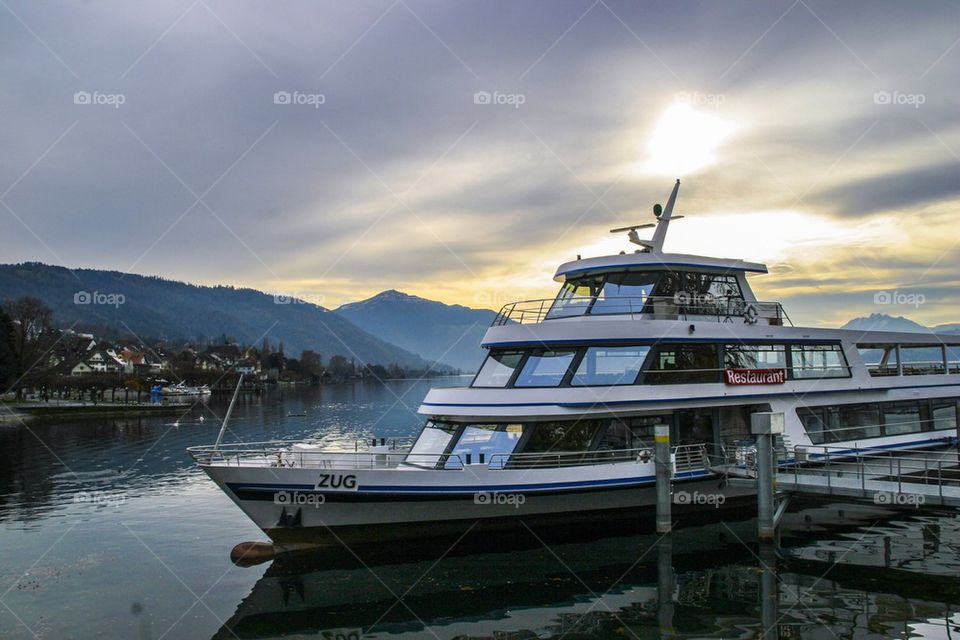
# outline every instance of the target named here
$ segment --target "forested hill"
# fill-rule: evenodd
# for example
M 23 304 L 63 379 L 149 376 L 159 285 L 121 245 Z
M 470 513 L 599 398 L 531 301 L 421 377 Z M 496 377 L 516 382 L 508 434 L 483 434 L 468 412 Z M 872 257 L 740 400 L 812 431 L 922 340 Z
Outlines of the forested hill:
M 0 301 L 27 295 L 41 299 L 53 310 L 56 324 L 64 328 L 76 324 L 75 329 L 112 332 L 117 336 L 134 335 L 142 339 L 209 341 L 228 336 L 242 343 L 257 344 L 266 336 L 273 345 L 283 341 L 286 353 L 294 357 L 306 348 L 318 351 L 326 358 L 338 353 L 362 363 L 397 364 L 413 368 L 424 368 L 430 364 L 418 356 L 364 331 L 345 318 L 314 304 L 277 297 L 252 289 L 241 289 L 225 286 L 200 286 L 154 277 L 91 269 L 68 269 L 36 262 L 0 266 Z

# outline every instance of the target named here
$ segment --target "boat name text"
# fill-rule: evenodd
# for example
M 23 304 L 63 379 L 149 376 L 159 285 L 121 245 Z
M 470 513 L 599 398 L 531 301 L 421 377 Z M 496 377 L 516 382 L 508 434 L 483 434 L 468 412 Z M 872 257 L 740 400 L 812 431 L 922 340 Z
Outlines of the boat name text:
M 323 488 L 340 489 L 357 490 L 357 478 L 355 475 L 327 474 L 320 474 L 316 487 L 318 489 Z

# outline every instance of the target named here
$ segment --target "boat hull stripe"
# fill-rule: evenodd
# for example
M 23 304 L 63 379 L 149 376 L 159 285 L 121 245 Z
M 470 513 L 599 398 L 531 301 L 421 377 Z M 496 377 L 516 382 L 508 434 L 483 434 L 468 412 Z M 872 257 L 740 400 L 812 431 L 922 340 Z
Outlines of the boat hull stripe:
M 253 483 L 225 483 L 233 491 L 253 491 L 267 493 L 289 491 L 323 493 L 327 495 L 345 495 L 386 493 L 393 494 L 455 494 L 472 495 L 479 492 L 493 493 L 506 492 L 536 493 L 546 491 L 591 489 L 615 486 L 652 485 L 655 481 L 655 476 L 639 476 L 639 477 L 573 482 L 546 483 L 533 485 L 525 484 L 506 485 L 422 486 L 394 485 L 367 485 L 358 487 L 357 491 L 318 491 L 314 485 L 284 485 Z M 697 478 L 714 475 L 707 471 L 700 470 L 675 473 L 674 478 L 679 480 Z
M 932 385 L 917 385 L 894 387 L 862 388 L 810 391 L 804 391 L 800 390 L 775 393 L 745 394 L 718 396 L 704 396 L 658 399 L 614 400 L 599 402 L 537 402 L 515 403 L 479 403 L 471 404 L 455 403 L 421 402 L 422 406 L 433 407 L 478 407 L 482 408 L 554 406 L 564 408 L 600 407 L 626 405 L 661 404 L 674 402 L 701 401 L 735 400 L 752 398 L 802 397 L 842 393 L 863 393 L 873 391 L 885 392 L 903 389 L 917 389 L 949 387 L 960 387 L 960 382 Z

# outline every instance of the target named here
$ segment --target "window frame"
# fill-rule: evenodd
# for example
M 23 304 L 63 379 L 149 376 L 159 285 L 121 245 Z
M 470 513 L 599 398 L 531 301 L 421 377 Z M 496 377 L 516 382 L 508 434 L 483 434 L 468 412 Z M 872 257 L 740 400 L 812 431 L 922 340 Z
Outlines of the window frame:
M 583 348 L 575 346 L 557 346 L 549 348 L 541 347 L 534 347 L 527 350 L 522 360 L 518 365 L 508 384 L 507 388 L 524 389 L 560 388 L 567 386 L 570 378 L 573 365 L 579 358 Z M 573 355 L 567 365 L 567 367 L 557 384 L 543 385 L 517 385 L 517 381 L 522 373 L 533 354 L 538 351 L 542 352 L 547 351 L 553 352 L 572 351 Z
M 511 388 L 518 371 L 521 369 L 525 362 L 529 350 L 523 347 L 500 349 L 495 350 L 491 349 L 484 360 L 471 381 L 470 388 L 491 389 L 502 389 Z M 508 378 L 505 384 L 501 386 L 477 385 L 477 380 L 488 361 L 493 355 L 494 351 L 505 352 L 516 352 L 520 353 L 520 359 Z
M 793 342 L 787 341 L 787 372 L 788 380 L 793 381 L 843 379 L 848 379 L 852 377 L 852 368 L 850 365 L 842 342 L 833 341 L 819 342 Z M 840 369 L 844 375 L 837 375 L 802 377 L 797 377 L 794 373 L 794 348 L 819 347 L 829 347 L 836 347 L 827 353 L 835 352 L 840 354 L 840 358 L 842 362 Z M 819 369 L 821 371 L 830 369 Z
M 650 355 L 655 349 L 655 345 L 651 344 L 606 344 L 604 345 L 589 345 L 578 348 L 578 352 L 577 356 L 571 364 L 568 374 L 563 386 L 574 388 L 609 387 L 629 386 L 640 385 L 640 380 L 645 367 L 649 361 Z M 591 349 L 602 349 L 633 348 L 640 349 L 646 347 L 647 351 L 636 373 L 631 382 L 626 382 L 614 384 L 574 384 L 573 381 L 583 361 L 587 356 L 587 352 Z

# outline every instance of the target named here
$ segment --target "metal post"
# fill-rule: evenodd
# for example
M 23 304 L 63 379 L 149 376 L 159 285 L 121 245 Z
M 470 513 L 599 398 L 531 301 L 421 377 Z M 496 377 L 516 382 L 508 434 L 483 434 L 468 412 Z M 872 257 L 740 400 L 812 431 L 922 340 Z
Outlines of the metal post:
M 672 563 L 672 535 L 664 535 L 658 542 L 658 580 L 657 584 L 658 602 L 658 621 L 660 638 L 675 638 L 674 619 L 674 604 L 673 600 L 674 588 L 674 579 Z
M 751 431 L 756 437 L 757 444 L 758 528 L 758 537 L 762 540 L 773 540 L 776 534 L 775 511 L 775 485 L 776 481 L 774 443 L 775 434 L 783 433 L 784 419 L 784 413 L 759 412 L 751 414 Z
M 672 466 L 670 446 L 670 430 L 669 425 L 655 425 L 655 460 L 657 500 L 656 509 L 656 532 L 660 534 L 669 533 L 672 527 L 671 504 L 671 488 Z
M 778 606 L 779 598 L 778 587 L 776 546 L 767 542 L 760 545 L 760 553 L 759 557 L 761 564 L 760 586 L 761 594 L 761 620 L 763 631 L 763 638 L 770 640 L 778 640 L 779 636 L 778 617 Z

